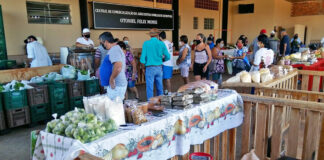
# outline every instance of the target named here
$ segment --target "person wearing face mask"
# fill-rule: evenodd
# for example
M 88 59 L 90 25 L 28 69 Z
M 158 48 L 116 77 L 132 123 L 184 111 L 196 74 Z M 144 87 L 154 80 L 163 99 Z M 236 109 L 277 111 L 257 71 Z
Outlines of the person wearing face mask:
M 127 82 L 125 72 L 126 64 L 125 62 L 126 58 L 124 53 L 119 45 L 117 45 L 113 36 L 110 32 L 103 32 L 99 37 L 100 42 L 103 48 L 109 50 L 100 67 L 100 76 L 101 84 L 107 89 L 107 93 L 108 97 L 114 100 L 118 97 L 120 97 L 123 101 L 127 87 Z
M 131 46 L 129 44 L 129 38 L 125 36 L 124 38 L 123 36 L 123 41 L 126 45 L 127 52 L 128 51 L 132 50 L 131 49 Z
M 195 79 L 197 81 L 204 79 L 206 79 L 209 73 L 208 70 L 208 66 L 210 63 L 212 58 L 211 51 L 209 47 L 209 45 L 205 44 L 206 38 L 205 40 L 205 36 L 201 33 L 200 33 L 196 36 L 195 45 L 196 43 L 194 58 L 193 56 L 193 61 L 191 64 L 191 68 L 193 67 Z
M 189 68 L 191 64 L 191 48 L 188 44 L 188 37 L 186 35 L 182 35 L 180 38 L 179 46 L 181 47 L 179 53 L 179 58 L 177 60 L 177 65 L 179 66 L 181 73 L 181 75 L 183 79 L 185 84 L 189 83 Z
M 271 65 L 273 64 L 274 57 L 274 53 L 270 47 L 268 37 L 265 35 L 259 35 L 258 40 L 258 44 L 259 50 L 256 52 L 252 68 L 251 67 L 251 71 L 259 71 L 260 68 L 259 67 L 262 60 L 263 59 L 266 68 Z
M 90 30 L 88 28 L 84 28 L 82 32 L 82 37 L 79 37 L 76 41 L 76 47 L 85 48 L 92 48 L 94 47 L 94 43 L 90 38 Z
M 48 66 L 52 66 L 52 62 L 45 47 L 37 41 L 37 39 L 35 36 L 31 35 L 32 36 L 28 36 L 26 40 L 23 42 L 27 42 L 27 47 L 26 45 L 27 53 L 27 57 L 29 62 L 27 62 L 28 65 L 30 61 L 30 67 L 39 67 Z
M 244 46 L 242 41 L 240 38 L 237 42 L 237 48 L 235 52 L 234 57 L 231 58 L 232 61 L 233 59 L 233 75 L 235 75 L 240 72 L 244 70 L 249 71 L 251 66 L 249 61 L 246 55 L 246 53 L 244 53 L 243 46 Z
M 211 50 L 215 47 L 214 40 L 213 42 L 213 37 L 208 37 L 207 39 L 207 43 L 209 46 Z
M 96 50 L 94 58 L 95 58 L 94 62 L 96 77 L 100 79 L 100 69 L 99 69 L 104 60 L 104 59 L 106 56 L 108 52 L 108 50 L 104 48 L 102 44 L 100 42 L 100 44 Z M 101 89 L 101 93 L 104 93 L 104 89 L 102 85 L 101 84 L 100 82 Z
M 224 46 L 224 41 L 221 39 L 217 39 L 216 41 L 216 45 L 212 50 L 212 56 L 213 58 L 209 66 L 209 73 L 213 81 L 216 81 L 220 86 L 222 82 L 222 73 L 224 73 L 224 58 L 227 58 L 227 55 L 224 56 L 221 50 Z

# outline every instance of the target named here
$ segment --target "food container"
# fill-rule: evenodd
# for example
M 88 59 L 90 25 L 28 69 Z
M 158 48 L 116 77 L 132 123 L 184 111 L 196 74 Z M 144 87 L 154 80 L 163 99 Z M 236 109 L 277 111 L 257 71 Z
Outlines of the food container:
M 149 103 L 145 102 L 141 103 L 139 103 L 137 104 L 137 108 L 141 109 L 145 115 L 148 111 L 148 107 Z

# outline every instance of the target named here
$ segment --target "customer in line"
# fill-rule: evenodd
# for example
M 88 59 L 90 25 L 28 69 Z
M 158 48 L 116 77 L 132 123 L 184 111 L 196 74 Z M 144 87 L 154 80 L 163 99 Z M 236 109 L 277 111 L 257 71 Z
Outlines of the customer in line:
M 96 50 L 94 58 L 95 58 L 94 62 L 95 72 L 95 76 L 100 79 L 100 67 L 104 60 L 108 52 L 108 50 L 104 48 L 102 43 L 100 43 L 100 44 Z M 100 93 L 105 93 L 104 88 L 105 87 L 101 85 L 101 82 L 100 84 Z M 102 81 L 98 81 L 100 82 Z
M 211 62 L 209 66 L 209 73 L 212 80 L 217 82 L 220 86 L 222 83 L 222 73 L 224 73 L 224 59 L 228 57 L 225 54 L 225 57 L 221 51 L 221 50 L 224 46 L 224 41 L 221 39 L 217 39 L 216 41 L 216 45 L 212 50 L 212 57 L 213 57 Z
M 101 85 L 102 84 L 107 89 L 107 93 L 108 97 L 112 99 L 117 99 L 115 98 L 120 97 L 123 101 L 127 87 L 127 82 L 125 72 L 126 65 L 125 62 L 125 55 L 121 48 L 115 42 L 115 40 L 113 36 L 110 32 L 103 32 L 99 37 L 100 43 L 104 46 L 102 47 L 109 50 L 100 68 Z
M 290 39 L 288 35 L 287 34 L 286 29 L 282 29 L 281 32 L 280 50 L 280 56 L 284 57 L 285 56 L 290 55 L 291 51 L 290 46 Z
M 260 67 L 260 64 L 263 59 L 265 66 L 266 67 L 267 67 L 273 64 L 274 57 L 274 53 L 272 49 L 270 49 L 269 40 L 267 36 L 265 35 L 259 35 L 258 40 L 258 47 L 260 48 L 256 53 L 254 61 L 252 66 L 251 71 L 259 71 Z
M 27 57 L 29 62 L 26 64 L 30 64 L 31 69 L 33 67 L 35 67 L 52 66 L 52 62 L 48 54 L 47 50 L 43 45 L 38 42 L 36 37 L 32 35 L 30 37 L 29 35 L 25 41 L 26 43 L 27 41 Z
M 293 38 L 291 40 L 291 53 L 294 53 L 299 52 L 300 47 L 301 43 L 300 39 L 298 38 L 298 34 L 295 34 Z
M 235 52 L 234 57 L 231 58 L 232 61 L 233 59 L 233 75 L 235 75 L 240 72 L 244 70 L 249 71 L 251 66 L 249 61 L 246 55 L 243 50 L 243 44 L 242 40 L 239 39 L 236 44 L 237 47 Z
M 82 37 L 79 37 L 76 41 L 76 47 L 92 48 L 94 47 L 94 43 L 90 38 L 90 30 L 88 28 L 84 28 L 82 32 Z
M 123 41 L 126 45 L 126 48 L 129 52 L 131 49 L 131 47 L 129 43 L 129 39 L 126 35 L 124 38 L 123 36 Z
M 195 45 L 196 43 L 194 58 L 193 56 L 193 61 L 191 65 L 191 69 L 193 67 L 194 72 L 195 80 L 198 81 L 203 79 L 204 81 L 206 79 L 209 73 L 208 70 L 208 66 L 210 63 L 212 58 L 211 51 L 209 47 L 209 45 L 205 44 L 206 40 L 205 36 L 201 33 L 200 33 L 196 35 Z
M 137 77 L 137 72 L 136 63 L 133 54 L 129 51 L 127 51 L 127 48 L 125 43 L 121 41 L 120 40 L 117 44 L 120 46 L 124 53 L 126 58 L 126 71 L 125 69 L 126 78 L 128 82 L 127 88 L 132 92 L 135 94 L 135 98 L 138 99 L 139 99 L 139 94 L 137 89 L 135 85 Z M 128 99 L 128 95 L 126 90 L 126 98 L 124 99 Z
M 185 84 L 189 83 L 189 68 L 191 64 L 191 48 L 188 44 L 188 37 L 186 35 L 182 35 L 180 38 L 180 41 L 179 46 L 181 47 L 179 53 L 179 58 L 177 60 L 177 65 L 179 66 L 181 73 L 181 75 L 184 81 L 184 85 Z
M 170 55 L 170 59 L 167 61 L 163 62 L 163 82 L 165 90 L 168 90 L 166 91 L 171 92 L 171 83 L 170 79 L 172 78 L 173 72 L 173 44 L 169 41 L 166 38 L 166 34 L 163 30 L 159 35 L 159 39 L 163 42 L 168 50 L 168 51 Z
M 142 53 L 140 59 L 141 64 L 142 62 L 142 67 L 143 71 L 145 74 L 146 84 L 147 96 L 147 100 L 154 96 L 153 89 L 154 89 L 154 85 L 155 83 L 157 94 L 158 96 L 163 94 L 163 85 L 162 81 L 163 77 L 163 72 L 162 68 L 163 60 L 167 62 L 170 58 L 170 55 L 165 45 L 162 41 L 158 40 L 159 33 L 160 33 L 158 29 L 156 28 L 152 28 L 149 33 L 150 38 L 152 39 L 145 41 L 142 47 Z
M 211 51 L 215 46 L 215 44 L 213 40 L 213 37 L 208 37 L 207 39 L 207 43 L 209 46 Z
M 269 42 L 270 49 L 272 49 L 274 53 L 274 62 L 272 63 L 276 64 L 279 60 L 278 57 L 279 59 L 279 40 L 276 36 L 275 38 L 275 33 L 277 32 L 273 31 L 272 31 L 270 35 Z
M 251 45 L 253 52 L 252 54 L 248 56 L 249 61 L 252 62 L 253 62 L 255 54 L 259 49 L 258 44 L 258 36 L 264 34 L 265 34 L 267 33 L 266 29 L 262 29 L 259 34 L 253 41 Z

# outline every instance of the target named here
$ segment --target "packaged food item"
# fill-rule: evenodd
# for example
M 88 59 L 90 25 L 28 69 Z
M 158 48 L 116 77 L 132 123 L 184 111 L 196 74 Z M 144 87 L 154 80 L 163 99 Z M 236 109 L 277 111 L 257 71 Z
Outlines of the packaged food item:
M 264 74 L 261 74 L 261 82 L 263 83 L 273 80 L 273 75 L 269 74 L 271 73 L 266 74 L 268 73 Z
M 241 81 L 241 82 L 246 83 L 251 83 L 252 82 L 251 75 L 248 73 L 246 72 L 240 75 Z
M 225 82 L 228 83 L 239 83 L 240 81 L 240 76 L 234 76 L 230 78 Z
M 288 70 L 288 72 L 289 72 L 293 71 L 293 67 L 290 65 L 284 65 L 283 68 Z
M 132 112 L 132 117 L 134 124 L 138 124 L 136 125 L 147 122 L 147 120 L 142 110 L 137 108 L 134 108 Z
M 179 101 L 173 101 L 172 105 L 173 104 L 175 106 L 185 106 L 193 103 L 193 99 L 185 99 L 187 100 Z
M 144 103 L 139 103 L 135 106 L 138 106 L 136 107 L 142 110 L 145 115 L 148 111 L 148 103 L 146 102 L 142 102 Z
M 264 68 L 260 69 L 259 73 L 260 71 L 260 75 L 267 73 L 271 74 L 270 73 L 270 70 L 267 68 Z
M 259 71 L 254 71 L 250 73 L 251 77 L 253 83 L 260 83 L 261 79 L 260 76 L 261 76 Z
M 164 110 L 164 106 L 162 105 L 156 105 L 152 106 L 149 106 L 148 110 L 155 111 L 163 111 Z
M 173 101 L 183 101 L 188 99 L 192 99 L 193 97 L 193 95 L 187 94 L 179 94 L 173 97 Z

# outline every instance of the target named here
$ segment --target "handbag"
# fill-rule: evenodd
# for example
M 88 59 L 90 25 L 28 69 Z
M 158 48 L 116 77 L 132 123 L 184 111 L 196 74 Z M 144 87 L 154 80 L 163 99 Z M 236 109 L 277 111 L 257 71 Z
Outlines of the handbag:
M 246 68 L 246 63 L 241 59 L 234 59 L 233 62 L 233 66 L 238 69 L 245 70 Z

